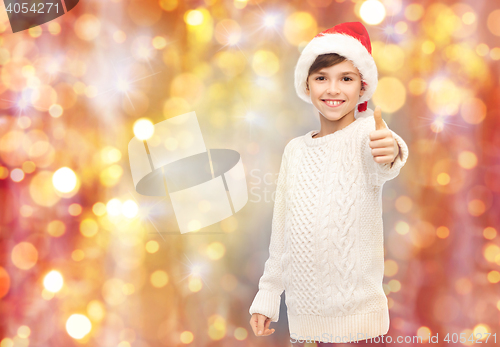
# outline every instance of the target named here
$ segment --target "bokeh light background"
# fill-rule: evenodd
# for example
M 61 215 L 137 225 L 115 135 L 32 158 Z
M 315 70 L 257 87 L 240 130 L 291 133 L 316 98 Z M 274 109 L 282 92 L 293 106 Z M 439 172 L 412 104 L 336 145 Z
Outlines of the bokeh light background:
M 40 26 L 13 35 L 4 8 L 0 9 L 0 321 L 0 346 L 286 346 L 290 345 L 284 297 L 279 322 L 270 325 L 277 330 L 271 337 L 255 338 L 249 326 L 249 311 L 268 252 L 275 184 L 284 147 L 288 141 L 320 126 L 312 107 L 296 97 L 292 76 L 301 48 L 319 32 L 346 21 L 363 21 L 370 34 L 381 81 L 368 107 L 381 106 L 387 125 L 403 137 L 411 149 L 409 160 L 398 178 L 385 184 L 383 196 L 386 256 L 384 286 L 390 305 L 391 336 L 439 335 L 441 344 L 446 335 L 496 334 L 500 340 L 500 241 L 498 236 L 500 179 L 500 4 L 496 1 L 358 1 L 342 0 L 272 1 L 82 0 L 70 13 Z M 180 235 L 168 198 L 142 197 L 134 191 L 126 147 L 139 124 L 154 123 L 195 110 L 208 148 L 230 148 L 241 153 L 249 185 L 249 204 L 234 216 L 198 232 Z M 176 142 L 168 138 L 165 145 L 175 149 Z

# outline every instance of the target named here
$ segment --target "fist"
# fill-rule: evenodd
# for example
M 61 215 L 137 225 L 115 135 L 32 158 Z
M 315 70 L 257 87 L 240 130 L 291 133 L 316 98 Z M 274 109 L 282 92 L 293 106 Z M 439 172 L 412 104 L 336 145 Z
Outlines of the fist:
M 274 333 L 275 329 L 269 329 L 269 326 L 271 322 L 271 318 L 270 318 L 258 313 L 254 313 L 251 318 L 250 320 L 250 324 L 252 328 L 255 335 L 258 336 L 266 336 L 270 335 Z
M 391 163 L 395 160 L 399 153 L 399 146 L 393 136 L 391 131 L 386 126 L 382 119 L 381 112 L 381 107 L 377 106 L 374 111 L 374 116 L 376 127 L 375 131 L 370 132 L 369 136 L 370 140 L 369 145 L 374 161 L 378 163 Z

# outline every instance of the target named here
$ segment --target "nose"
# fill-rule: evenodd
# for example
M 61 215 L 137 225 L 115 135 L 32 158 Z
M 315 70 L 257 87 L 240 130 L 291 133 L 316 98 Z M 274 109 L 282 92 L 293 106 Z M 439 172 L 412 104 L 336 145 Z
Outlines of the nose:
M 327 89 L 327 93 L 334 95 L 339 94 L 340 90 L 336 81 L 331 81 Z

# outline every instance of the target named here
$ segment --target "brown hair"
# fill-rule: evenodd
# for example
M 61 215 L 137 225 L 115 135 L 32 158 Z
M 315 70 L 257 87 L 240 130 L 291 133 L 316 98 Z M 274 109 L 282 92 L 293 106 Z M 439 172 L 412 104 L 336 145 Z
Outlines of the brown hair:
M 306 80 L 307 89 L 308 87 L 308 79 L 310 75 L 322 69 L 341 63 L 348 59 L 336 53 L 330 53 L 328 54 L 324 54 L 318 55 L 312 65 L 310 66 Z M 362 74 L 360 72 L 361 82 L 361 90 L 365 90 Z

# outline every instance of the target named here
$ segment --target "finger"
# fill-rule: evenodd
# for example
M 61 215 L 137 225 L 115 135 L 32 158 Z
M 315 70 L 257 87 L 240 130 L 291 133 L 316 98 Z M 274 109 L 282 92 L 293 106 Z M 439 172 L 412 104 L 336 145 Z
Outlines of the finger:
M 263 334 L 264 330 L 264 324 L 267 317 L 263 315 L 259 315 L 258 317 L 257 330 L 257 335 L 260 336 Z
M 394 156 L 394 152 L 392 149 L 388 148 L 375 148 L 371 150 L 371 152 L 372 156 L 376 157 L 377 156 Z
M 381 113 L 381 107 L 377 105 L 374 111 L 374 115 L 376 127 L 376 130 L 387 128 L 383 121 Z
M 394 146 L 393 140 L 390 138 L 382 138 L 382 139 L 371 141 L 369 141 L 369 147 L 373 149 L 374 148 L 393 148 Z
M 275 329 L 269 329 L 270 324 L 272 319 L 268 318 L 265 323 L 265 330 L 263 336 L 266 336 L 271 334 L 274 333 Z
M 250 322 L 250 324 L 255 335 L 257 335 L 257 315 L 253 314 L 255 315 L 252 315 Z
M 371 140 L 374 140 L 388 137 L 392 137 L 392 132 L 387 128 L 382 128 L 384 129 L 375 130 L 370 132 L 369 136 Z
M 393 157 L 391 156 L 387 156 L 388 155 L 384 156 L 379 156 L 373 157 L 374 161 L 378 163 L 391 163 L 393 159 Z

